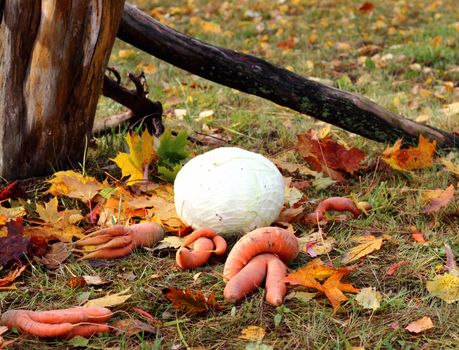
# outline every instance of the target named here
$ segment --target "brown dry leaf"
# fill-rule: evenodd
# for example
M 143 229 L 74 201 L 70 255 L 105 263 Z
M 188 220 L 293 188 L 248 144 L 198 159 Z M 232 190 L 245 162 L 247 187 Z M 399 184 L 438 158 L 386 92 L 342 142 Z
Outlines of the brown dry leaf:
M 0 287 L 3 287 L 8 285 L 15 281 L 17 277 L 19 277 L 23 271 L 27 268 L 28 265 L 22 265 L 24 266 L 17 267 L 15 270 L 9 271 L 7 275 L 2 278 L 0 278 Z
M 260 341 L 265 337 L 266 333 L 265 329 L 261 327 L 257 326 L 250 325 L 245 328 L 241 331 L 241 336 L 240 334 L 239 339 L 253 341 L 253 342 Z
M 408 325 L 405 329 L 412 333 L 418 333 L 434 328 L 433 322 L 432 321 L 430 317 L 426 316 L 422 318 L 412 322 Z
M 448 205 L 454 197 L 455 193 L 455 186 L 451 185 L 443 191 L 439 191 L 441 192 L 435 198 L 431 199 L 431 201 L 429 205 L 425 208 L 424 208 L 422 212 L 428 214 L 437 212 L 441 209 L 447 207 Z
M 53 178 L 47 181 L 51 186 L 47 192 L 55 196 L 59 195 L 63 195 L 84 201 L 85 203 L 89 203 L 92 199 L 103 187 L 103 185 L 93 177 L 83 175 L 70 170 L 71 171 L 61 171 L 53 174 Z
M 59 268 L 62 263 L 71 255 L 71 252 L 63 242 L 59 242 L 52 245 L 50 250 L 43 256 L 35 256 L 34 259 L 36 261 L 40 264 L 46 266 L 46 268 L 53 270 Z
M 20 339 L 19 337 L 11 340 L 6 341 L 2 336 L 2 334 L 6 333 L 9 330 L 8 327 L 4 326 L 0 326 L 0 349 L 7 349 L 9 345 L 10 345 L 19 340 Z
M 364 236 L 357 237 L 352 240 L 360 244 L 348 250 L 344 256 L 341 260 L 341 264 L 347 264 L 351 262 L 355 261 L 381 248 L 383 242 L 383 238 L 377 238 L 372 235 Z
M 87 284 L 84 278 L 80 276 L 73 276 L 67 281 L 66 285 L 71 288 L 83 287 L 87 285 Z
M 118 293 L 113 294 L 109 294 L 103 297 L 87 301 L 84 305 L 86 307 L 109 307 L 116 306 L 122 304 L 128 299 L 130 298 L 132 294 L 127 294 L 125 293 L 129 292 L 130 288 L 128 288 Z
M 344 176 L 346 173 L 351 174 L 360 169 L 366 168 L 361 164 L 367 155 L 364 152 L 356 148 L 347 148 L 339 144 L 331 138 L 328 134 L 322 138 L 312 129 L 302 134 L 297 135 L 298 141 L 296 148 L 298 152 L 311 166 L 315 170 L 321 172 L 335 180 L 340 181 L 344 181 Z
M 219 305 L 216 301 L 213 293 L 210 293 L 208 297 L 205 297 L 202 291 L 193 292 L 189 290 L 185 290 L 174 288 L 165 288 L 162 292 L 164 296 L 170 301 L 171 301 L 174 308 L 181 309 L 185 311 L 198 314 L 206 312 L 211 309 L 222 310 L 223 306 Z
M 394 169 L 404 171 L 409 171 L 419 169 L 423 169 L 432 167 L 436 144 L 435 140 L 431 142 L 426 138 L 420 134 L 419 139 L 418 147 L 410 147 L 406 149 L 401 149 L 402 143 L 401 139 L 397 140 L 392 147 L 388 146 L 382 155 L 382 159 L 390 166 Z
M 128 336 L 132 336 L 142 332 L 145 333 L 150 333 L 155 334 L 157 329 L 158 328 L 149 324 L 136 319 L 124 319 L 122 320 L 118 320 L 111 324 L 111 327 L 113 327 L 116 335 L 126 334 Z

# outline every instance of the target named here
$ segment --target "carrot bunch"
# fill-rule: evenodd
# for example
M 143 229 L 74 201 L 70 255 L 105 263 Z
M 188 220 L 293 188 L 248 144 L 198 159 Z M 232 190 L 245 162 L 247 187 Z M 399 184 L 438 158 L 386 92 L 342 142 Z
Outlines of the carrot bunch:
M 225 253 L 227 248 L 227 244 L 224 238 L 218 235 L 216 231 L 210 228 L 200 228 L 188 235 L 181 247 L 177 250 L 176 257 L 176 262 L 179 267 L 183 269 L 192 269 L 204 265 L 208 260 L 211 254 L 221 255 Z M 193 250 L 187 247 L 193 244 Z
M 79 251 L 87 253 L 80 259 L 107 259 L 120 258 L 126 256 L 136 247 L 152 247 L 164 237 L 164 229 L 159 225 L 152 222 L 146 222 L 135 224 L 128 227 L 120 225 L 117 225 L 99 230 L 92 233 L 74 243 L 78 247 L 84 247 L 95 246 L 90 250 L 84 249 Z
M 227 284 L 224 290 L 224 296 L 227 301 L 233 303 L 238 301 L 260 286 L 265 279 L 266 297 L 266 301 L 275 306 L 281 305 L 286 293 L 286 286 L 283 280 L 287 273 L 287 267 L 285 263 L 295 258 L 299 252 L 299 248 L 298 241 L 294 234 L 284 229 L 276 227 L 263 227 L 250 232 L 239 240 L 234 246 L 229 254 L 224 267 L 223 276 Z
M 76 336 L 89 337 L 95 334 L 109 332 L 109 326 L 106 322 L 112 317 L 112 313 L 109 309 L 102 307 L 87 308 L 85 307 L 75 307 L 73 308 L 45 311 L 40 312 L 28 310 L 8 310 L 1 316 L 0 323 L 10 329 L 15 328 L 26 334 L 44 338 L 60 338 L 69 339 Z

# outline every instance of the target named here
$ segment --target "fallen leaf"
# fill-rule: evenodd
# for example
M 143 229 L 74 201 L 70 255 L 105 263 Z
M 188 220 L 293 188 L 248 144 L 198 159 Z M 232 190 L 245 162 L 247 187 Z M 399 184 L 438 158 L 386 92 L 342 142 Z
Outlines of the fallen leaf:
M 451 172 L 454 176 L 459 177 L 459 166 L 449 159 L 441 158 L 440 160 L 441 162 L 449 172 Z
M 260 341 L 265 337 L 266 333 L 265 329 L 261 327 L 257 326 L 250 325 L 245 328 L 241 331 L 241 336 L 240 334 L 239 339 L 253 341 Z
M 8 285 L 15 281 L 27 267 L 29 265 L 24 265 L 17 267 L 13 270 L 8 272 L 4 277 L 0 278 L 0 287 L 3 287 Z
M 389 268 L 386 273 L 386 276 L 390 276 L 394 275 L 396 271 L 397 271 L 400 266 L 405 265 L 411 263 L 408 261 L 400 261 L 396 263 Z
M 76 209 L 66 210 L 59 210 L 58 205 L 58 201 L 57 197 L 53 197 L 47 202 L 43 203 L 43 205 L 37 203 L 36 207 L 36 211 L 38 214 L 40 219 L 49 224 L 54 225 L 60 222 L 66 225 L 71 225 L 79 222 L 85 218 L 81 215 L 81 211 Z
M 125 139 L 129 150 L 129 153 L 120 152 L 113 160 L 122 171 L 122 177 L 128 177 L 129 184 L 134 184 L 139 181 L 148 180 L 148 170 L 151 163 L 158 158 L 154 149 L 154 136 L 150 135 L 146 128 L 140 136 L 132 132 L 126 135 Z
M 68 171 L 62 171 L 54 173 L 52 178 L 46 182 L 51 183 L 51 186 L 47 192 L 55 196 L 60 195 L 64 195 L 71 198 L 79 199 L 88 204 L 103 187 L 103 185 L 93 177 L 83 175 L 71 170 Z
M 424 236 L 423 233 L 419 232 L 415 232 L 411 234 L 411 235 L 414 240 L 419 243 L 426 243 L 427 241 Z
M 20 260 L 29 254 L 30 255 L 32 246 L 30 240 L 23 235 L 23 229 L 22 220 L 18 219 L 19 220 L 7 222 L 7 227 L 8 235 L 5 237 L 0 237 L 0 265 L 6 266 L 11 262 Z
M 433 328 L 434 326 L 432 321 L 431 318 L 426 316 L 418 320 L 411 322 L 405 329 L 412 333 L 419 333 Z
M 67 281 L 66 285 L 71 288 L 83 287 L 87 285 L 87 284 L 84 278 L 80 276 L 73 276 Z
M 383 238 L 377 238 L 372 235 L 362 236 L 352 239 L 356 242 L 360 244 L 348 250 L 345 254 L 341 261 L 342 264 L 347 264 L 351 262 L 355 261 L 381 248 L 383 242 Z
M 125 294 L 131 289 L 129 288 L 126 289 L 118 293 L 113 294 L 109 294 L 103 297 L 87 301 L 84 305 L 86 307 L 109 307 L 116 306 L 122 304 L 132 296 L 132 294 Z
M 401 149 L 402 143 L 401 139 L 397 140 L 392 147 L 388 146 L 384 151 L 381 158 L 391 167 L 396 170 L 407 171 L 428 168 L 432 167 L 436 144 L 435 140 L 431 142 L 426 138 L 420 134 L 419 139 L 418 147 L 410 147 L 406 149 Z
M 295 299 L 296 299 L 305 303 L 307 303 L 315 297 L 316 297 L 318 293 L 311 292 L 297 291 L 293 291 L 286 295 L 286 296 L 284 300 Z
M 51 245 L 51 249 L 43 256 L 34 256 L 34 260 L 40 264 L 45 266 L 49 269 L 53 270 L 59 268 L 64 261 L 71 255 L 71 251 L 67 247 L 67 245 L 61 242 L 59 242 Z
M 157 245 L 154 245 L 156 246 L 150 249 L 153 251 L 167 249 L 175 249 L 181 247 L 186 238 L 181 237 L 173 236 L 166 236 L 163 240 L 159 241 Z
M 356 296 L 356 300 L 359 305 L 366 309 L 371 309 L 375 311 L 376 310 L 380 307 L 380 303 L 382 299 L 382 297 L 381 293 L 377 291 L 374 287 L 368 287 L 360 290 L 360 291 Z
M 426 286 L 429 293 L 433 296 L 438 297 L 447 303 L 450 304 L 459 300 L 459 275 L 449 272 L 442 275 L 436 275 L 432 281 L 427 281 Z
M 114 322 L 111 325 L 115 331 L 116 335 L 126 334 L 127 336 L 131 336 L 135 335 L 139 333 L 148 333 L 155 334 L 157 329 L 158 328 L 142 321 L 134 319 L 123 319 Z
M 202 291 L 193 292 L 189 290 L 185 290 L 174 288 L 165 288 L 162 292 L 165 297 L 170 301 L 171 301 L 174 308 L 181 309 L 185 311 L 195 313 L 197 314 L 206 312 L 211 309 L 222 310 L 224 307 L 220 305 L 216 302 L 214 294 L 210 293 L 208 297 L 205 297 Z
M 440 192 L 437 197 L 432 199 L 429 205 L 425 208 L 424 208 L 422 212 L 428 214 L 432 213 L 437 212 L 441 209 L 447 207 L 448 205 L 454 197 L 455 193 L 455 186 L 451 185 L 443 191 Z
M 361 164 L 366 156 L 364 152 L 356 148 L 347 148 L 339 144 L 328 135 L 320 139 L 316 132 L 310 130 L 302 134 L 297 135 L 298 141 L 296 148 L 298 152 L 312 167 L 316 171 L 322 172 L 333 179 L 339 181 L 344 181 L 344 173 L 352 174 L 358 170 L 366 167 Z
M 369 2 L 364 2 L 363 4 L 359 6 L 358 11 L 363 14 L 367 14 L 372 12 L 374 10 L 375 6 L 373 3 Z
M 19 198 L 26 198 L 26 194 L 24 190 L 20 187 L 19 183 L 20 182 L 16 180 L 3 187 L 0 191 L 0 201 L 2 201 L 10 198 L 14 199 Z
M 323 284 L 323 289 L 325 294 L 331 303 L 335 311 L 340 307 L 341 303 L 348 300 L 348 299 L 343 292 L 358 293 L 359 289 L 355 288 L 352 284 L 348 283 L 342 283 L 341 279 L 353 270 L 349 268 L 338 268 Z
M 450 272 L 458 276 L 459 276 L 459 269 L 456 263 L 456 259 L 452 250 L 449 244 L 446 243 L 444 244 L 446 256 L 446 266 L 449 272 Z

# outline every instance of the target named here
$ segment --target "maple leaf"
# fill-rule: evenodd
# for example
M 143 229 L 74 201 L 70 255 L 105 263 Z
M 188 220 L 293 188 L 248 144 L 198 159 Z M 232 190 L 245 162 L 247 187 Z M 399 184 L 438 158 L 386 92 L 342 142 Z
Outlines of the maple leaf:
M 402 143 L 402 139 L 397 140 L 392 147 L 388 146 L 384 151 L 381 158 L 391 167 L 396 170 L 407 171 L 428 168 L 432 167 L 436 144 L 435 140 L 431 142 L 426 138 L 420 134 L 419 139 L 418 147 L 410 147 L 406 149 L 401 149 Z
M 328 133 L 325 137 L 321 138 L 312 129 L 305 133 L 297 135 L 298 141 L 296 148 L 298 152 L 311 166 L 315 170 L 321 172 L 338 181 L 344 181 L 344 173 L 352 174 L 356 171 L 365 167 L 360 164 L 366 156 L 364 152 L 356 148 L 347 148 L 334 141 Z
M 383 238 L 377 238 L 372 235 L 364 236 L 354 238 L 353 240 L 360 244 L 348 250 L 344 256 L 341 261 L 342 264 L 347 264 L 351 262 L 355 261 L 381 248 L 383 242 Z
M 327 297 L 333 306 L 334 310 L 336 310 L 340 307 L 341 303 L 349 299 L 342 292 L 358 293 L 359 289 L 355 288 L 352 284 L 348 283 L 342 283 L 341 279 L 353 270 L 350 268 L 340 268 L 332 274 L 323 284 L 324 293 Z
M 187 140 L 187 135 L 185 131 L 182 131 L 174 138 L 169 130 L 167 130 L 160 136 L 160 143 L 156 151 L 158 156 L 158 172 L 162 178 L 168 181 L 173 181 L 181 168 L 185 159 L 189 156 L 189 152 L 186 150 Z
M 167 299 L 172 302 L 173 307 L 197 314 L 205 312 L 209 310 L 209 309 L 222 310 L 224 307 L 220 305 L 216 302 L 214 294 L 212 293 L 207 297 L 205 297 L 202 291 L 191 292 L 189 289 L 184 290 L 175 288 L 165 288 L 162 292 Z
M 90 202 L 93 198 L 103 187 L 103 185 L 93 177 L 83 175 L 70 170 L 68 171 L 61 171 L 53 174 L 53 178 L 47 181 L 51 186 L 47 192 L 55 196 L 62 195 L 81 200 L 85 202 Z
M 129 182 L 134 183 L 148 179 L 148 169 L 150 164 L 158 158 L 154 149 L 154 136 L 149 134 L 149 132 L 145 129 L 140 137 L 134 133 L 129 133 L 125 139 L 129 149 L 129 153 L 120 152 L 113 160 L 118 166 L 121 169 L 123 177 L 129 177 Z
M 451 185 L 443 191 L 439 191 L 438 195 L 431 199 L 430 203 L 427 207 L 423 209 L 423 213 L 431 214 L 432 213 L 437 212 L 442 208 L 444 208 L 448 206 L 448 205 L 454 197 L 455 193 L 455 186 Z

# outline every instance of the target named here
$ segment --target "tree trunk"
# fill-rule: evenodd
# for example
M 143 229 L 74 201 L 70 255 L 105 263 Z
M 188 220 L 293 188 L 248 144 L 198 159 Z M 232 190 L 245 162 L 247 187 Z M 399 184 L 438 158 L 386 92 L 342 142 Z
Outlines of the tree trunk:
M 90 136 L 96 108 L 102 85 L 104 73 L 117 32 L 125 0 L 2 0 L 3 14 L 0 30 L 0 176 L 8 179 L 29 177 L 49 173 L 52 168 L 56 169 L 82 159 L 85 145 L 85 138 Z
M 392 142 L 401 137 L 408 143 L 416 143 L 420 133 L 436 141 L 441 147 L 459 147 L 454 135 L 402 117 L 380 106 L 363 96 L 333 88 L 305 78 L 256 57 L 205 43 L 178 32 L 160 23 L 131 5 L 126 4 L 118 34 L 119 38 L 156 57 L 192 73 L 217 83 L 231 87 L 241 91 L 259 96 L 299 112 L 338 126 L 349 131 L 379 142 Z

